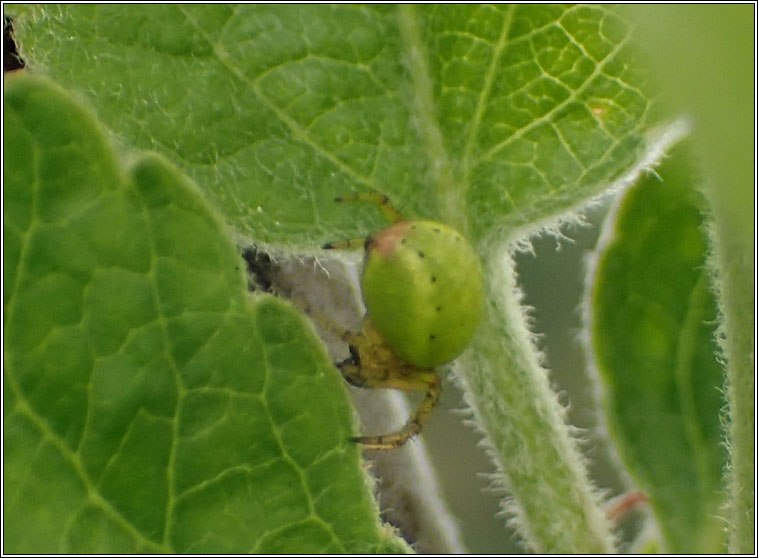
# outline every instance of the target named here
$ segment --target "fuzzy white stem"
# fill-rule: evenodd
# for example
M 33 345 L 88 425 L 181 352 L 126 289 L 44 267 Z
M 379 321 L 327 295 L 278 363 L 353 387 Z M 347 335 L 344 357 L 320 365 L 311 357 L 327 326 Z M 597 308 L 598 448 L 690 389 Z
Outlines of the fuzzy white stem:
M 731 459 L 727 473 L 729 542 L 729 553 L 746 554 L 755 554 L 755 363 L 754 354 L 755 350 L 754 245 L 737 230 L 731 230 L 728 215 L 715 199 L 711 198 L 714 220 L 711 230 L 712 252 L 709 259 L 709 264 L 715 276 L 716 292 L 721 314 L 721 321 L 719 338 L 726 363 L 726 391 L 729 421 L 727 426 L 726 439 Z
M 505 249 L 500 249 L 500 256 L 494 251 L 487 269 L 489 290 L 484 320 L 469 350 L 459 359 L 457 371 L 465 388 L 467 400 L 490 444 L 493 460 L 504 475 L 513 498 L 507 507 L 513 512 L 519 531 L 533 550 L 539 553 L 609 553 L 615 550 L 610 526 L 600 506 L 600 496 L 589 481 L 583 459 L 564 417 L 564 411 L 550 387 L 546 370 L 541 366 L 540 357 L 527 326 L 512 257 Z

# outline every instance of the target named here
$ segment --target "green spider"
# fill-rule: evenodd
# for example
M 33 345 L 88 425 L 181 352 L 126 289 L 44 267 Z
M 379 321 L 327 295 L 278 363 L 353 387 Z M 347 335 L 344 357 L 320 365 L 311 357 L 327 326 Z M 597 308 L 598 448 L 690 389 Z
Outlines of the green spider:
M 419 433 L 441 395 L 440 377 L 435 368 L 452 360 L 461 354 L 471 339 L 480 317 L 483 300 L 483 275 L 479 258 L 470 243 L 453 228 L 438 222 L 404 220 L 386 196 L 373 193 L 361 193 L 335 199 L 339 202 L 358 201 L 377 204 L 393 224 L 365 239 L 353 239 L 324 244 L 324 249 L 348 249 L 363 246 L 365 251 L 361 279 L 361 290 L 367 313 L 360 332 L 348 332 L 343 336 L 349 347 L 350 357 L 337 365 L 345 379 L 354 386 L 372 388 L 390 388 L 409 391 L 426 391 L 425 396 L 415 411 L 400 430 L 386 435 L 357 437 L 353 440 L 370 449 L 393 449 L 401 446 L 410 438 Z

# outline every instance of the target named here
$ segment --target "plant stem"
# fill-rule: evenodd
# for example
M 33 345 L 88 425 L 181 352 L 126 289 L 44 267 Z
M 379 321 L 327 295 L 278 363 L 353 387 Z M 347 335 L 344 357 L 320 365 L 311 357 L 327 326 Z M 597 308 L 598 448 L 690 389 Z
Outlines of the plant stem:
M 728 219 L 718 217 L 728 215 L 717 202 L 713 206 L 716 223 L 712 232 L 713 252 L 710 262 L 716 269 L 717 294 L 722 314 L 722 347 L 726 361 L 726 388 L 729 417 L 727 444 L 731 459 L 727 474 L 729 535 L 728 552 L 739 554 L 753 554 L 755 550 L 755 510 L 754 505 L 755 483 L 755 436 L 754 317 L 754 247 L 745 242 L 743 231 L 730 224 Z
M 540 553 L 610 553 L 615 550 L 610 525 L 599 505 L 600 497 L 590 484 L 581 454 L 564 420 L 564 410 L 550 388 L 546 370 L 542 366 L 527 325 L 520 299 L 512 257 L 501 247 L 492 251 L 487 270 L 488 304 L 483 321 L 470 348 L 460 359 L 457 372 L 465 388 L 467 400 L 491 446 L 491 457 L 504 476 L 513 499 L 506 508 L 513 513 L 517 529 L 533 551 Z

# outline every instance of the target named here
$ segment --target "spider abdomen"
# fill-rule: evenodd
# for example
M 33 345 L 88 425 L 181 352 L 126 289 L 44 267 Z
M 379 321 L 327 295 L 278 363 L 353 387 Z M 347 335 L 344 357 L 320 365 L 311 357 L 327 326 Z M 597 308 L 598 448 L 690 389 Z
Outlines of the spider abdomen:
M 453 228 L 441 223 L 430 221 L 401 221 L 369 237 L 366 243 L 366 251 L 361 284 L 364 301 L 370 318 L 376 329 L 390 348 L 400 357 L 417 366 L 431 368 L 453 360 L 466 348 L 479 321 L 483 298 L 482 268 L 477 254 L 469 242 Z

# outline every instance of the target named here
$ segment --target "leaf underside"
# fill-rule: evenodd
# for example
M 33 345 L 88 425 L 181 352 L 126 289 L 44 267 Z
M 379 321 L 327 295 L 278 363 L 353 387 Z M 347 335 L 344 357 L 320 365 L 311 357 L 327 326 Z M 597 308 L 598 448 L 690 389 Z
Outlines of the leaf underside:
M 533 5 L 356 6 L 166 5 L 107 5 L 37 6 L 16 23 L 16 33 L 29 66 L 86 95 L 100 117 L 127 145 L 162 152 L 197 182 L 208 199 L 238 231 L 261 242 L 312 248 L 330 240 L 360 236 L 383 224 L 371 207 L 352 211 L 333 203 L 335 195 L 370 190 L 388 194 L 407 216 L 426 216 L 448 221 L 480 239 L 495 227 L 515 228 L 557 214 L 598 192 L 628 169 L 644 150 L 651 105 L 645 94 L 646 76 L 637 69 L 623 22 L 606 7 Z

